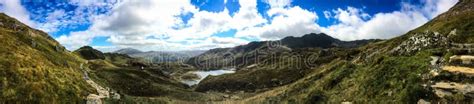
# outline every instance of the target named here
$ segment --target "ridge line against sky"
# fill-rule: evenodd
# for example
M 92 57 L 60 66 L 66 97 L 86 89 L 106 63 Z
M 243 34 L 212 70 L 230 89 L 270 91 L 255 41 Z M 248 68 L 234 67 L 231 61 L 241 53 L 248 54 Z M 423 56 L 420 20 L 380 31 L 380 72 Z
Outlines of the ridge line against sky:
M 387 0 L 380 1 L 374 0 L 258 0 L 211 0 L 175 0 L 49 0 L 0 0 L 0 11 L 14 17 L 30 26 L 47 32 L 71 51 L 85 45 L 90 45 L 102 51 L 108 52 L 123 48 L 130 47 L 146 51 L 154 50 L 159 51 L 202 50 L 220 47 L 230 47 L 245 44 L 251 41 L 276 40 L 288 36 L 299 36 L 310 33 L 325 33 L 333 37 L 343 40 L 372 39 L 386 39 L 395 37 L 403 34 L 410 30 L 420 26 L 441 13 L 446 11 L 455 4 L 458 0 Z

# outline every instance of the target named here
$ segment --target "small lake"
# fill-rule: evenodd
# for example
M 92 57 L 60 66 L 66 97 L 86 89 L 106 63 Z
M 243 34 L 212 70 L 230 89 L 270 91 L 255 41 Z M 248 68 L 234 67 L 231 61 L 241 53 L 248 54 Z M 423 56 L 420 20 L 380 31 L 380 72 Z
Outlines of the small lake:
M 235 73 L 235 71 L 233 70 L 213 70 L 209 71 L 191 71 L 187 73 L 192 73 L 198 75 L 199 77 L 198 79 L 194 80 L 183 80 L 180 82 L 187 84 L 189 86 L 195 85 L 197 84 L 208 76 L 210 75 L 215 76 L 221 75 L 224 74 Z

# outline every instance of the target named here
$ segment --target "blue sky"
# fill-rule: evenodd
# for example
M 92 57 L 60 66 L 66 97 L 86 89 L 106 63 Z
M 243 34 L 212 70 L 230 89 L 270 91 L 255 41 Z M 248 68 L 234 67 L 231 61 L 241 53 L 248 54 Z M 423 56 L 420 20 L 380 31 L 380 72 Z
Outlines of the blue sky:
M 352 40 L 377 38 L 386 39 L 398 36 L 425 23 L 439 14 L 445 11 L 455 4 L 458 0 L 256 0 L 167 0 L 142 0 L 138 1 L 130 0 L 32 0 L 0 0 L 0 11 L 12 16 L 33 27 L 47 32 L 70 50 L 73 50 L 85 45 L 89 45 L 104 51 L 111 51 L 122 48 L 131 47 L 146 51 L 155 50 L 159 51 L 198 50 L 222 47 L 230 47 L 245 44 L 251 41 L 276 40 L 288 36 L 301 36 L 308 33 L 324 33 L 342 40 Z

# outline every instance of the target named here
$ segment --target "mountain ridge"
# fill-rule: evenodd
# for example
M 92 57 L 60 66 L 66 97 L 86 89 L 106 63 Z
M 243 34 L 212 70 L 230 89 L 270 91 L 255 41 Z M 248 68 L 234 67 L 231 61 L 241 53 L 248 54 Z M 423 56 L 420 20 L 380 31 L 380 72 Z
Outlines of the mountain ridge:
M 268 53 L 289 52 L 293 49 L 306 48 L 320 48 L 324 49 L 329 48 L 355 48 L 373 42 L 377 42 L 382 40 L 376 39 L 372 39 L 349 41 L 342 41 L 338 39 L 332 37 L 323 33 L 315 34 L 317 33 L 309 33 L 311 34 L 306 34 L 301 37 L 297 37 L 289 36 L 277 41 L 258 41 L 251 42 L 245 45 L 241 45 L 233 47 L 227 48 L 219 48 L 211 49 L 200 55 L 195 57 L 190 58 L 186 63 L 197 67 L 203 69 L 218 69 L 231 64 L 235 67 L 242 67 L 250 64 L 246 62 L 242 62 L 245 55 L 252 57 L 250 60 L 245 60 L 251 63 L 253 63 L 260 60 L 253 60 L 256 54 Z M 233 59 L 226 59 L 227 56 Z M 212 65 L 202 66 L 206 64 L 210 64 Z
M 122 48 L 124 49 L 120 49 L 113 52 L 112 53 L 126 54 L 130 54 L 141 53 L 143 52 L 137 49 L 131 48 Z

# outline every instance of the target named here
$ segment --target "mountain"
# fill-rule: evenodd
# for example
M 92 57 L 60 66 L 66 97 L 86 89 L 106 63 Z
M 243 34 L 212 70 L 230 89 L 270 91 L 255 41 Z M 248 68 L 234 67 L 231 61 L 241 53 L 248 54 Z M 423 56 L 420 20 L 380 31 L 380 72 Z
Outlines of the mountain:
M 328 34 L 321 33 L 319 34 L 311 33 L 309 34 L 304 35 L 301 37 L 294 37 L 292 36 L 286 37 L 280 40 L 281 44 L 288 47 L 293 49 L 300 48 L 330 48 L 334 47 L 347 48 L 354 48 L 365 45 L 366 44 L 372 42 L 381 41 L 377 39 L 360 40 L 350 41 L 342 41 L 340 40 L 327 35 Z
M 187 63 L 202 69 L 219 69 L 225 67 L 242 67 L 250 65 L 256 63 L 261 59 L 265 59 L 272 56 L 269 54 L 276 54 L 288 52 L 292 52 L 292 50 L 304 48 L 319 48 L 323 49 L 334 48 L 355 48 L 373 42 L 381 41 L 376 39 L 366 40 L 346 41 L 342 41 L 338 39 L 329 36 L 323 33 L 317 34 L 311 33 L 301 36 L 303 37 L 296 37 L 290 36 L 277 41 L 269 41 L 255 42 L 251 42 L 245 45 L 238 46 L 230 48 L 220 48 L 212 49 L 198 56 L 188 59 Z
M 13 103 L 17 102 L 32 103 L 58 103 L 79 102 L 83 102 L 87 94 L 95 92 L 93 88 L 89 86 L 83 78 L 83 71 L 80 66 L 85 60 L 69 52 L 55 40 L 46 33 L 39 30 L 34 29 L 3 13 L 0 13 L 0 54 L 0 82 L 3 82 L 0 85 L 0 102 L 8 102 Z
M 112 52 L 113 53 L 126 54 L 132 57 L 139 58 L 141 58 L 155 63 L 168 62 L 181 62 L 188 59 L 188 58 L 196 56 L 204 52 L 204 51 L 195 50 L 193 51 L 178 51 L 174 52 L 170 51 L 169 52 L 161 51 L 153 51 L 143 52 L 136 49 L 130 48 L 124 48 L 126 49 L 122 49 Z
M 130 48 L 125 48 L 123 49 L 122 49 L 112 52 L 113 53 L 125 54 L 130 55 L 131 54 L 142 53 L 142 51 L 136 49 Z
M 82 47 L 74 51 L 74 53 L 78 54 L 80 56 L 85 59 L 89 60 L 98 59 L 105 59 L 105 57 L 103 53 L 98 50 L 91 48 L 93 47 L 87 46 L 83 46 L 85 47 Z

